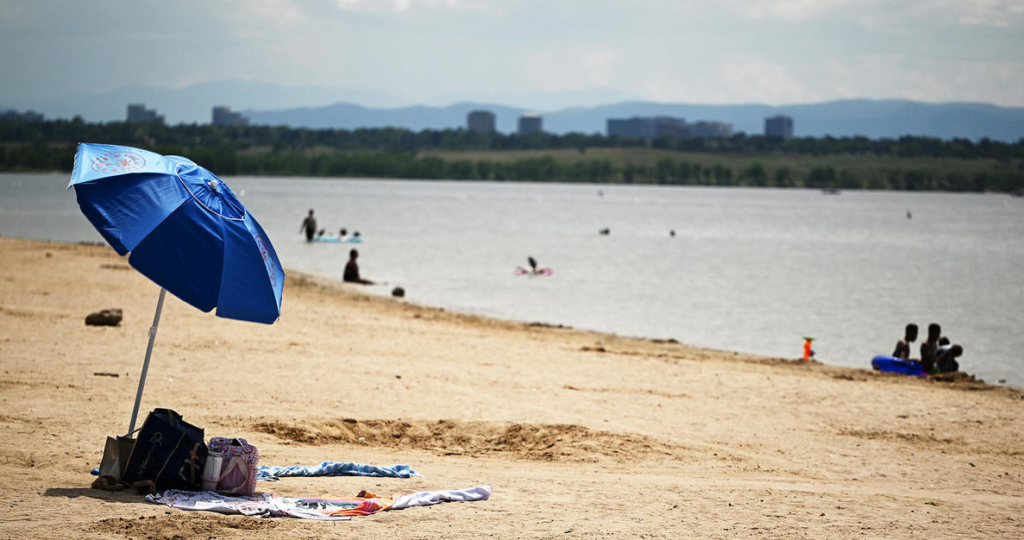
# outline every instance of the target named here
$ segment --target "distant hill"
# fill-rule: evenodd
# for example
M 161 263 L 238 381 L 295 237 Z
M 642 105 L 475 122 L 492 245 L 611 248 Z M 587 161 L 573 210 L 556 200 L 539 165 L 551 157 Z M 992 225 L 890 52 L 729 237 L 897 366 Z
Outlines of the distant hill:
M 236 81 L 224 81 L 199 84 L 177 89 L 142 86 L 124 87 L 113 91 L 94 94 L 71 93 L 53 98 L 6 100 L 0 97 L 0 109 L 35 110 L 43 113 L 46 118 L 72 118 L 77 115 L 90 122 L 124 121 L 128 103 L 142 103 L 164 116 L 168 124 L 189 123 L 211 123 L 212 107 L 226 105 L 237 111 L 249 108 L 274 109 L 302 106 L 318 106 L 347 101 L 364 103 L 379 107 L 392 107 L 409 102 L 385 93 L 356 88 L 292 86 L 260 82 Z
M 760 104 L 710 105 L 632 101 L 625 95 L 612 89 L 598 88 L 568 92 L 496 93 L 475 101 L 461 101 L 451 105 L 410 105 L 409 98 L 360 88 L 308 87 L 244 81 L 225 81 L 200 84 L 177 89 L 149 87 L 127 87 L 99 94 L 70 93 L 56 98 L 5 99 L 0 95 L 0 109 L 35 110 L 50 118 L 71 118 L 77 115 L 92 123 L 125 120 L 127 103 L 141 103 L 165 116 L 168 123 L 210 123 L 212 106 L 226 105 L 245 114 L 256 124 L 319 128 L 400 127 L 414 130 L 464 127 L 469 110 L 486 109 L 496 113 L 498 131 L 515 132 L 518 118 L 524 112 L 542 112 L 544 130 L 554 133 L 605 133 L 607 118 L 665 115 L 684 118 L 688 121 L 711 120 L 731 123 L 736 131 L 760 135 L 765 117 L 781 113 L 793 117 L 797 136 L 845 136 L 862 135 L 873 138 L 921 135 L 945 138 L 963 137 L 973 139 L 987 138 L 1014 142 L 1024 137 L 1024 108 L 1011 108 L 979 103 L 926 103 L 903 100 L 846 100 L 821 103 L 774 106 Z M 432 103 L 446 103 L 461 93 L 428 97 Z M 562 107 L 569 102 L 586 106 Z
M 906 135 L 923 135 L 946 139 L 959 138 L 1017 141 L 1024 137 L 1024 108 L 1010 108 L 978 103 L 950 103 L 934 104 L 902 100 L 844 100 L 823 103 L 780 106 L 758 105 L 712 105 L 670 104 L 636 101 L 591 107 L 570 108 L 542 113 L 544 130 L 561 134 L 569 132 L 606 133 L 606 119 L 664 115 L 684 118 L 688 121 L 710 120 L 731 123 L 735 130 L 753 134 L 763 134 L 764 118 L 778 114 L 792 116 L 796 136 L 832 136 L 837 137 L 863 135 L 873 139 Z M 444 107 L 371 108 L 358 105 L 340 103 L 331 106 L 277 110 L 248 110 L 244 112 L 256 124 L 318 128 L 402 127 L 414 130 L 465 127 L 467 113 L 478 108 L 495 112 L 498 131 L 511 132 L 516 130 L 518 117 L 530 109 L 483 103 L 461 103 Z

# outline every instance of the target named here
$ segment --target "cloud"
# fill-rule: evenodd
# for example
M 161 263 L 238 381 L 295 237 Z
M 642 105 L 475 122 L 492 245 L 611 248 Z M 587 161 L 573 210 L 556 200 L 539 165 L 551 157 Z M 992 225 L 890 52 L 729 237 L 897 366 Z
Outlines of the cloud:
M 822 71 L 827 86 L 822 91 L 839 98 L 873 97 L 877 99 L 898 98 L 932 102 L 965 101 L 990 102 L 1008 106 L 1024 106 L 1024 98 L 1019 89 L 1024 87 L 1024 61 L 958 61 L 911 58 L 901 54 L 858 56 L 849 61 L 829 60 Z
M 341 10 L 347 11 L 404 13 L 415 7 L 421 7 L 431 9 L 451 9 L 472 8 L 479 4 L 462 0 L 334 0 L 334 4 Z
M 23 20 L 25 15 L 25 10 L 22 4 L 14 0 L 0 0 L 0 25 L 7 26 L 15 26 Z
M 1024 19 L 1024 5 L 1018 0 L 972 0 L 968 1 L 948 0 L 919 0 L 911 4 L 913 10 L 919 13 L 931 15 L 937 15 L 958 24 L 972 26 L 990 26 L 1004 28 L 1020 26 Z
M 527 58 L 523 65 L 523 73 L 531 82 L 534 88 L 547 91 L 574 90 L 586 89 L 595 86 L 606 86 L 613 82 L 613 78 L 620 55 L 615 49 L 608 47 L 597 47 L 593 48 L 574 46 L 556 47 L 536 53 Z
M 843 97 L 905 97 L 930 100 L 983 100 L 1011 106 L 1024 103 L 1024 61 L 1018 52 L 1024 48 L 1024 0 L 615 0 L 599 5 L 587 0 L 451 0 L 125 0 L 94 2 L 75 0 L 0 0 L 0 91 L 0 99 L 63 93 L 72 79 L 77 93 L 107 90 L 127 85 L 175 86 L 229 79 L 258 79 L 298 85 L 357 86 L 388 92 L 403 89 L 413 99 L 426 94 L 556 92 L 602 87 L 661 101 L 787 103 Z M 132 70 L 110 70 L 108 55 L 68 54 L 69 50 L 116 51 L 120 63 L 135 66 Z
M 681 61 L 688 69 L 638 70 L 625 74 L 616 73 L 611 84 L 645 99 L 668 102 L 707 103 L 711 104 L 760 103 L 775 105 L 815 102 L 839 99 L 905 99 L 928 102 L 950 102 L 954 101 L 985 102 L 1014 107 L 1024 106 L 1024 60 L 1012 59 L 953 60 L 945 57 L 935 58 L 899 52 L 824 58 L 818 62 L 797 58 L 786 63 L 764 56 L 734 55 L 723 57 L 719 63 L 704 66 L 691 59 Z M 628 56 L 619 59 L 620 66 L 631 67 Z
M 764 58 L 752 57 L 736 57 L 724 60 L 717 72 L 717 81 L 711 81 L 717 88 L 715 92 L 719 98 L 713 101 L 720 103 L 733 103 L 740 101 L 780 104 L 820 100 L 821 95 L 809 86 L 799 82 L 787 66 L 772 62 Z
M 269 31 L 283 31 L 306 26 L 315 22 L 317 18 L 305 10 L 300 4 L 286 0 L 230 0 L 219 5 L 215 3 L 211 5 L 210 11 L 216 11 L 216 17 L 225 23 L 224 28 L 239 36 L 247 36 L 264 34 Z
M 854 20 L 873 30 L 890 29 L 916 24 L 925 19 L 970 26 L 1016 27 L 1024 24 L 1024 4 L 1019 0 L 728 0 L 728 5 L 733 12 L 748 18 L 772 18 L 795 22 L 801 22 L 826 16 L 839 11 L 847 11 L 854 15 Z
M 854 3 L 854 0 L 729 0 L 729 4 L 734 12 L 749 18 L 761 18 L 768 17 L 782 19 L 790 21 L 801 21 L 814 18 Z M 873 3 L 873 0 L 861 0 L 860 4 L 867 3 Z

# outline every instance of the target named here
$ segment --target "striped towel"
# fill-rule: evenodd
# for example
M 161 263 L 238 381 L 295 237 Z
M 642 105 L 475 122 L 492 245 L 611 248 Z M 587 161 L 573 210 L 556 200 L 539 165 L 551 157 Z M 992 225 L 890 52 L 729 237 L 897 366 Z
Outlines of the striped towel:
M 195 492 L 168 490 L 161 494 L 146 495 L 147 501 L 185 510 L 218 512 L 224 514 L 239 514 L 257 517 L 289 517 L 320 520 L 349 520 L 353 516 L 364 516 L 383 511 L 396 510 L 419 506 L 427 506 L 445 502 L 463 502 L 488 500 L 492 492 L 490 486 L 479 486 L 467 489 L 444 491 L 431 491 L 393 497 L 380 497 L 362 491 L 358 497 L 337 499 L 301 498 L 281 498 L 265 492 L 258 497 L 230 497 L 211 492 Z
M 316 466 L 303 466 L 297 465 L 284 467 L 270 466 L 259 466 L 257 473 L 257 481 L 278 481 L 280 477 L 352 476 L 390 477 L 397 478 L 409 478 L 413 476 L 420 476 L 407 465 L 399 464 L 388 467 L 360 464 L 349 462 L 332 462 L 326 461 Z

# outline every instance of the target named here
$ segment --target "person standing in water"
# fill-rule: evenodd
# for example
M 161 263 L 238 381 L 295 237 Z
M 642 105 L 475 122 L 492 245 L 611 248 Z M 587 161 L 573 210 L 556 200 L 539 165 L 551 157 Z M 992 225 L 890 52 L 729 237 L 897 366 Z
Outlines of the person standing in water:
M 374 282 L 370 280 L 361 278 L 358 265 L 356 261 L 359 255 L 358 251 L 355 248 L 350 251 L 350 257 L 345 267 L 343 277 L 344 282 L 372 285 Z
M 317 230 L 317 222 L 314 216 L 314 210 L 310 209 L 308 214 L 300 227 L 300 233 L 304 231 L 306 236 L 307 242 L 312 242 Z

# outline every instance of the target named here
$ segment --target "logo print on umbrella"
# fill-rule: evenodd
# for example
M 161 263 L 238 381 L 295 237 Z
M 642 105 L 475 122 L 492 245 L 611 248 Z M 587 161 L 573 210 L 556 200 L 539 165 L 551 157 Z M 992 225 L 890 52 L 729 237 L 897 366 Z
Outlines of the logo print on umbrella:
M 115 151 L 103 155 L 93 160 L 91 166 L 93 170 L 103 173 L 126 173 L 141 169 L 146 165 L 145 159 L 140 155 L 132 152 L 122 151 Z
M 276 286 L 276 271 L 272 262 L 271 261 L 263 240 L 261 236 L 257 235 L 256 234 L 255 239 L 268 271 L 269 278 L 272 286 Z

